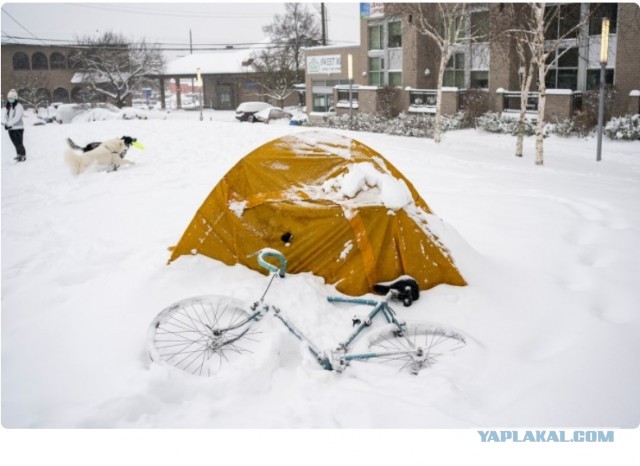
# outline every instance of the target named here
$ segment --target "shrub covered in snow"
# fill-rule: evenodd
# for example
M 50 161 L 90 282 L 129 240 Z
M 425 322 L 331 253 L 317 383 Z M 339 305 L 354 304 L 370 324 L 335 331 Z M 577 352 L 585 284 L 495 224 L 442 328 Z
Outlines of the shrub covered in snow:
M 351 121 L 349 114 L 333 115 L 328 115 L 324 117 L 322 126 L 328 128 L 372 132 L 393 135 L 432 138 L 434 133 L 434 119 L 433 115 L 427 114 L 408 114 L 402 113 L 394 118 L 386 118 L 380 115 L 370 114 L 362 114 L 358 113 L 353 115 L 353 120 Z M 452 116 L 443 116 L 442 121 L 442 131 L 444 132 L 465 128 L 464 113 L 458 113 Z
M 516 135 L 518 130 L 518 120 L 515 118 L 504 116 L 498 113 L 492 112 L 488 112 L 476 119 L 476 127 L 477 127 L 489 132 Z M 530 136 L 535 133 L 535 125 L 529 120 L 525 120 L 525 135 Z
M 549 129 L 551 133 L 557 135 L 561 137 L 568 137 L 575 133 L 575 128 L 573 120 L 569 119 L 565 119 L 554 124 L 549 125 Z
M 604 133 L 610 138 L 616 140 L 640 140 L 640 115 L 636 114 L 637 115 L 627 115 L 620 117 L 614 117 L 607 123 L 604 129 Z

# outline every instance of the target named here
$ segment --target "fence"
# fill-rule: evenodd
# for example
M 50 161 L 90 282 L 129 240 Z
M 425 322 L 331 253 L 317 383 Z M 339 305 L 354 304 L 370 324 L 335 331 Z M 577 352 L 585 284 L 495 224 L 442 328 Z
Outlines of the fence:
M 519 112 L 521 104 L 521 92 L 503 92 L 503 112 Z M 526 112 L 537 112 L 538 108 L 538 93 L 529 93 L 526 106 Z
M 409 90 L 410 106 L 417 108 L 431 107 L 435 107 L 437 103 L 437 90 Z
M 572 96 L 571 107 L 571 115 L 573 115 L 583 109 L 583 96 L 582 92 L 574 92 Z

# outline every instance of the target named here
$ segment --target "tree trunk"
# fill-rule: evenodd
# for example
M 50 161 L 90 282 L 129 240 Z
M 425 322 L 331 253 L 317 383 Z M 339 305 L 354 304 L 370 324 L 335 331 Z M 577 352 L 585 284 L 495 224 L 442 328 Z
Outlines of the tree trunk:
M 535 135 L 536 139 L 535 148 L 536 153 L 535 164 L 541 166 L 544 164 L 543 153 L 543 137 L 544 119 L 546 96 L 546 87 L 545 78 L 547 70 L 544 43 L 545 45 L 544 29 L 545 25 L 544 18 L 545 3 L 535 4 L 535 12 L 536 30 L 534 42 L 535 46 L 534 53 L 538 73 L 538 87 L 539 93 L 537 119 Z
M 443 80 L 447 59 L 446 52 L 442 51 L 438 75 L 437 94 L 436 109 L 434 131 L 434 143 L 441 143 L 442 111 L 442 94 Z
M 543 141 L 544 117 L 546 97 L 545 71 L 543 66 L 539 66 L 538 69 L 539 90 L 538 107 L 536 128 L 535 133 L 536 141 L 535 146 L 536 154 L 535 165 L 544 165 L 543 154 Z
M 523 157 L 523 145 L 525 134 L 525 122 L 526 108 L 533 76 L 533 66 L 528 66 L 525 77 L 523 75 L 524 81 L 521 86 L 520 113 L 518 122 L 518 126 L 515 157 Z

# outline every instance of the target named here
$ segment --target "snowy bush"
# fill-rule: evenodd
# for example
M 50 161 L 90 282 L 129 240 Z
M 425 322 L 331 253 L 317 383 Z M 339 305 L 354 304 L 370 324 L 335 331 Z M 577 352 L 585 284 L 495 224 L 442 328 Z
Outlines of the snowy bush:
M 620 117 L 614 117 L 607 123 L 604 129 L 604 133 L 610 138 L 616 140 L 640 140 L 640 115 L 636 114 L 637 115 L 627 115 Z
M 572 135 L 575 131 L 574 122 L 570 119 L 564 119 L 566 120 L 559 121 L 555 124 L 551 125 L 549 129 L 551 133 L 557 135 L 561 137 L 568 137 Z
M 574 129 L 580 136 L 587 136 L 596 129 L 598 118 L 599 98 L 600 94 L 599 90 L 591 90 L 583 93 L 582 104 L 582 108 L 573 115 Z M 604 97 L 605 111 L 605 116 L 610 115 L 615 105 L 618 98 L 618 92 L 609 87 L 605 91 Z
M 477 127 L 489 132 L 516 135 L 518 130 L 518 120 L 515 118 L 504 116 L 498 113 L 492 112 L 488 112 L 476 119 L 476 127 Z M 535 133 L 535 125 L 529 120 L 525 119 L 525 135 L 530 136 Z
M 434 116 L 430 114 L 410 114 L 400 113 L 396 118 L 386 118 L 380 115 L 373 114 L 362 114 L 358 113 L 353 115 L 353 120 L 351 121 L 348 113 L 339 115 L 328 115 L 323 118 L 323 127 L 329 128 L 380 133 L 392 135 L 433 138 L 434 132 Z M 442 116 L 442 131 L 444 132 L 465 128 L 465 122 L 464 113 L 458 113 L 452 116 Z

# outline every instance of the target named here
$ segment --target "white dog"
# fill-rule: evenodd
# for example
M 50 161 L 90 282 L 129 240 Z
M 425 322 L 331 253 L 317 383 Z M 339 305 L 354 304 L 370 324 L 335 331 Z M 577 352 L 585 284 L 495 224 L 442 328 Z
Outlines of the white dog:
M 116 170 L 123 164 L 135 164 L 133 162 L 123 158 L 123 154 L 128 150 L 128 146 L 123 139 L 115 138 L 103 142 L 96 148 L 80 155 L 76 153 L 69 147 L 65 152 L 65 160 L 68 165 L 74 174 L 80 174 L 93 164 L 104 165 L 112 167 L 112 170 Z

